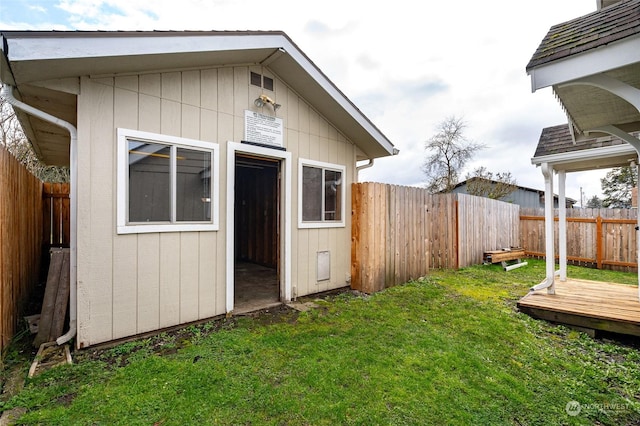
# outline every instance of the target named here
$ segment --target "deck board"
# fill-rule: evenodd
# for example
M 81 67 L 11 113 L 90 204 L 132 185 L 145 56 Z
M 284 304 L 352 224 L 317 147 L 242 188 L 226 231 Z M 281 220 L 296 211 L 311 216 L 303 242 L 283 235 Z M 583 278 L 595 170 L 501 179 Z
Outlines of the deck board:
M 570 325 L 625 334 L 640 336 L 640 305 L 637 286 L 614 283 L 572 279 L 563 282 L 556 278 L 556 295 L 548 295 L 546 289 L 532 292 L 522 297 L 518 303 L 518 308 L 533 317 Z

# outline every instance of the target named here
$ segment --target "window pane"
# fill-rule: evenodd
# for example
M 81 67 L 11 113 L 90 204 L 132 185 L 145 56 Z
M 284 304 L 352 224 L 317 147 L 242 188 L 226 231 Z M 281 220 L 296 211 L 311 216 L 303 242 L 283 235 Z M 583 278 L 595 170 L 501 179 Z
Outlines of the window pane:
M 322 221 L 322 169 L 308 166 L 303 166 L 302 210 L 303 210 L 302 216 L 303 221 Z
M 341 220 L 341 198 L 342 186 L 341 171 L 325 170 L 325 204 L 324 219 L 330 221 L 337 221 Z
M 176 169 L 176 221 L 209 221 L 211 217 L 211 153 L 203 151 L 181 148 L 177 148 Z
M 129 168 L 129 222 L 158 222 L 170 220 L 170 147 L 166 145 L 129 140 L 128 144 L 129 152 L 128 158 Z

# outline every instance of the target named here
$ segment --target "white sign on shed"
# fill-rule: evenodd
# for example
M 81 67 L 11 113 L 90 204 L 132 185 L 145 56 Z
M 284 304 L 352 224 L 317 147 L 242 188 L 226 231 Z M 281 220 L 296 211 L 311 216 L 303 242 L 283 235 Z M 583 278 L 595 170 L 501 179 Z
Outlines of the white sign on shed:
M 245 110 L 245 140 L 249 142 L 283 147 L 283 138 L 284 130 L 283 121 L 281 118 L 270 116 L 247 110 Z

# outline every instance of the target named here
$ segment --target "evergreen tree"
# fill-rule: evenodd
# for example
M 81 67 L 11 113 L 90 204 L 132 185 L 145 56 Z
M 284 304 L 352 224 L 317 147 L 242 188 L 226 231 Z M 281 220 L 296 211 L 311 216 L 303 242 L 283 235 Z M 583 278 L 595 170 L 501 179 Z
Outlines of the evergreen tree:
M 630 208 L 632 199 L 632 188 L 637 185 L 637 167 L 626 166 L 622 167 L 614 168 L 607 173 L 605 177 L 601 179 L 601 185 L 604 197 L 602 201 L 603 207 L 612 208 Z
M 596 195 L 592 196 L 594 197 L 589 198 L 585 206 L 587 208 L 601 208 L 603 207 L 603 203 L 601 199 Z

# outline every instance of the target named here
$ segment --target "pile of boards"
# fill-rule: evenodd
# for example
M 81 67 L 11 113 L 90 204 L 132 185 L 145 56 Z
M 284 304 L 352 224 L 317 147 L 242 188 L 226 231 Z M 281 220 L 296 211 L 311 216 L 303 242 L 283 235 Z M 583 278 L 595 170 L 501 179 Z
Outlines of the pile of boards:
M 523 262 L 522 260 L 525 256 L 525 251 L 523 248 L 511 247 L 509 248 L 504 248 L 500 250 L 485 251 L 483 255 L 483 262 L 486 264 L 501 263 L 505 271 L 507 271 L 527 265 L 527 262 Z

